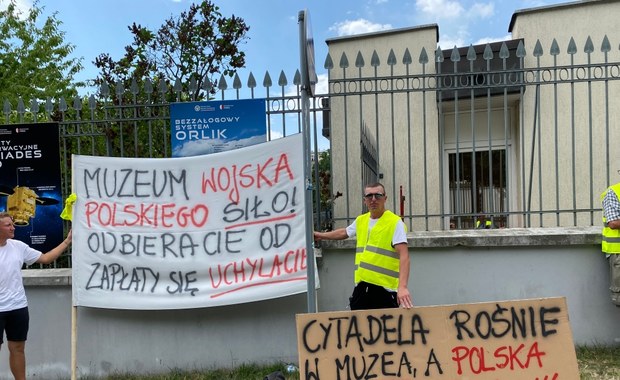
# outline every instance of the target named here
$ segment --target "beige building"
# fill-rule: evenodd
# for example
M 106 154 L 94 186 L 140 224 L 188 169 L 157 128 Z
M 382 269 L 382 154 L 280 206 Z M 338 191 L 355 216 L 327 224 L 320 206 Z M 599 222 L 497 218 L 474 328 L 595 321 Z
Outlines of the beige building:
M 474 228 L 478 220 L 485 218 L 495 227 L 586 226 L 600 224 L 600 194 L 608 185 L 619 181 L 620 155 L 615 149 L 620 141 L 620 112 L 617 101 L 620 95 L 620 25 L 614 16 L 620 14 L 620 2 L 600 0 L 576 2 L 515 11 L 508 27 L 513 39 L 490 44 L 443 50 L 437 49 L 439 25 L 429 25 L 327 40 L 329 55 L 325 65 L 329 68 L 330 122 L 329 137 L 332 143 L 333 191 L 346 194 L 333 202 L 336 227 L 345 225 L 361 212 L 363 184 L 377 179 L 385 185 L 388 193 L 388 207 L 403 216 L 411 230 L 461 229 Z

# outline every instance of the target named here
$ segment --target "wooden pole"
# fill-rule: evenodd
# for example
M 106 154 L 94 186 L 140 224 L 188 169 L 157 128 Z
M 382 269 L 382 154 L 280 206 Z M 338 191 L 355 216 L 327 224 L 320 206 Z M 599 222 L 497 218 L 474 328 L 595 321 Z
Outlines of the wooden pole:
M 77 380 L 77 306 L 72 306 L 71 321 L 71 380 Z

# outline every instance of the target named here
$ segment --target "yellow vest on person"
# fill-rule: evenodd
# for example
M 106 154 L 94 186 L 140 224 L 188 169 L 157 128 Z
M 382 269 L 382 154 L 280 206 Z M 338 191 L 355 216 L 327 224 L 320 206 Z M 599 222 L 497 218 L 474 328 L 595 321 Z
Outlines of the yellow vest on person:
M 608 227 L 606 218 L 603 211 L 603 223 L 604 227 L 602 233 L 602 252 L 609 254 L 620 254 L 620 229 L 613 229 Z M 601 203 L 609 189 L 613 190 L 619 200 L 620 198 L 620 183 L 610 186 L 606 191 L 601 194 Z
M 355 284 L 363 281 L 390 289 L 394 290 L 398 289 L 400 256 L 392 245 L 392 241 L 395 230 L 400 217 L 390 211 L 386 210 L 373 227 L 369 235 L 368 230 L 370 219 L 370 212 L 359 216 L 356 221 L 356 233 L 357 239 L 355 263 Z
M 486 220 L 484 226 L 485 229 L 491 229 L 492 225 L 490 220 Z M 478 229 L 483 228 L 479 219 L 476 223 L 476 229 Z

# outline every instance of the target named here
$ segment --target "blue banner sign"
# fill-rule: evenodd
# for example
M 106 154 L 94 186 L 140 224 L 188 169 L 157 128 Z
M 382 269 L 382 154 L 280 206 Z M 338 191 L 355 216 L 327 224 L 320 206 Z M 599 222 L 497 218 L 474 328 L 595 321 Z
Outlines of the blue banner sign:
M 42 252 L 47 252 L 58 245 L 63 240 L 63 227 L 60 215 L 63 205 L 62 200 L 59 143 L 59 127 L 57 123 L 0 125 L 0 211 L 6 211 L 12 216 L 15 227 L 15 238 Z
M 208 154 L 231 150 L 261 143 L 267 141 L 265 99 L 244 99 L 240 100 L 172 103 L 170 107 L 172 157 L 184 157 Z

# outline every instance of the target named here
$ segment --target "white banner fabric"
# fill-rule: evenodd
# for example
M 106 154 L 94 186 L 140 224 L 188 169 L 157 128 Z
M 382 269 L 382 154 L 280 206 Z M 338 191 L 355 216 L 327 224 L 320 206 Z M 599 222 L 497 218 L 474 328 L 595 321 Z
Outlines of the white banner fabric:
M 73 210 L 73 304 L 79 306 L 122 309 L 177 309 L 206 307 L 251 302 L 300 293 L 307 291 L 307 275 L 302 134 L 298 134 L 266 143 L 211 155 L 163 159 L 119 158 L 73 155 L 73 190 L 77 197 Z

